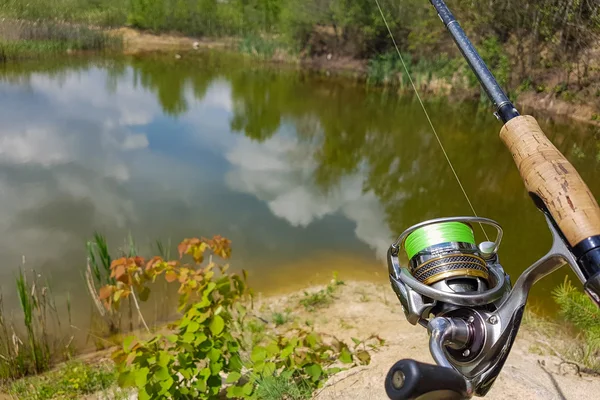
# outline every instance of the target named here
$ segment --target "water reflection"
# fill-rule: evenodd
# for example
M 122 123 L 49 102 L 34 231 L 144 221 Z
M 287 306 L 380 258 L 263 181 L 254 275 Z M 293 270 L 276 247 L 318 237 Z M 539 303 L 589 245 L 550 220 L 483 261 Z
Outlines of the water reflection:
M 391 239 L 409 225 L 433 217 L 471 213 L 415 99 L 293 71 L 266 70 L 242 60 L 215 55 L 202 55 L 177 61 L 169 57 L 136 58 L 127 60 L 74 61 L 67 64 L 6 66 L 0 75 L 0 255 L 4 263 L 0 273 L 3 289 L 10 291 L 14 269 L 26 254 L 28 266 L 53 274 L 57 293 L 71 292 L 84 297 L 79 269 L 85 263 L 84 242 L 95 229 L 106 233 L 112 246 L 118 246 L 129 231 L 137 240 L 141 253 L 149 252 L 153 240 L 219 233 L 232 238 L 234 246 L 233 266 L 250 270 L 253 285 L 264 291 L 326 278 L 332 270 L 386 279 L 381 259 Z M 427 103 L 444 145 L 479 213 L 498 220 L 505 227 L 506 237 L 501 255 L 506 268 L 515 276 L 544 252 L 550 241 L 542 217 L 533 209 L 509 154 L 497 138 L 498 125 L 488 111 L 473 104 L 450 104 L 441 100 Z M 558 147 L 571 159 L 598 196 L 598 132 L 592 128 L 542 121 Z M 533 294 L 541 301 L 562 277 L 557 273 Z

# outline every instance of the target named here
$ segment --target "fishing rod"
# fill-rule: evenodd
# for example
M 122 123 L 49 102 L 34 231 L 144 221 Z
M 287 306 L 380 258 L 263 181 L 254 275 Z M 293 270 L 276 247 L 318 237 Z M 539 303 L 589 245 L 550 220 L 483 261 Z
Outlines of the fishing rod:
M 537 208 L 542 211 L 553 239 L 551 249 L 522 273 L 513 286 L 509 277 L 501 265 L 497 254 L 503 234 L 501 226 L 493 220 L 479 217 L 448 217 L 423 222 L 406 229 L 389 248 L 387 256 L 390 281 L 409 323 L 426 327 L 430 336 L 430 352 L 437 365 L 430 365 L 407 359 L 398 361 L 390 370 L 384 383 L 389 399 L 466 399 L 487 394 L 504 365 L 518 332 L 530 289 L 538 281 L 568 263 L 591 299 L 600 307 L 600 209 L 596 200 L 576 170 L 545 135 L 534 117 L 520 115 L 491 72 L 443 0 L 429 0 L 495 107 L 495 116 L 504 124 L 499 136 L 511 153 L 527 189 Z M 496 230 L 495 240 L 476 243 L 472 225 L 476 223 L 490 226 Z M 400 251 L 405 251 L 409 262 L 403 266 L 399 260 Z

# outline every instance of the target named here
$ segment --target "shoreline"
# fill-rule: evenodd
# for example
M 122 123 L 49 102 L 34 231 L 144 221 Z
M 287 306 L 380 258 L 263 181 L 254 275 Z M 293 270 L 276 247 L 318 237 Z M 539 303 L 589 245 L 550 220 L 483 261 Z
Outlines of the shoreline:
M 311 329 L 327 337 L 333 337 L 351 343 L 353 337 L 362 340 L 374 334 L 385 340 L 384 345 L 370 351 L 371 361 L 368 365 L 355 367 L 335 375 L 311 398 L 322 400 L 340 400 L 354 398 L 377 400 L 385 400 L 384 378 L 392 364 L 401 359 L 410 358 L 423 362 L 433 364 L 428 345 L 429 339 L 425 328 L 407 323 L 399 302 L 389 285 L 353 280 L 342 283 L 334 292 L 330 303 L 321 305 L 310 311 L 300 305 L 300 301 L 309 295 L 325 288 L 325 285 L 312 286 L 287 293 L 263 296 L 258 294 L 254 302 L 254 315 L 264 321 L 267 327 L 275 330 L 274 313 L 285 313 L 288 319 L 276 329 L 289 329 L 298 326 Z M 562 359 L 556 349 L 560 348 L 557 344 L 569 338 L 547 334 L 542 321 L 530 317 L 526 317 L 505 366 L 486 398 L 492 400 L 498 400 L 510 397 L 515 400 L 560 398 L 563 393 L 569 394 L 568 398 L 591 400 L 600 389 L 600 378 L 581 372 L 576 365 Z M 76 358 L 84 362 L 95 363 L 110 361 L 111 348 L 99 351 L 81 354 Z M 99 395 L 88 398 L 105 398 Z
M 196 50 L 219 50 L 240 53 L 238 49 L 241 39 L 236 37 L 210 38 L 196 38 L 173 34 L 155 34 L 130 28 L 119 28 L 107 31 L 110 35 L 120 35 L 123 39 L 123 54 L 132 56 L 158 52 L 190 52 Z M 539 93 L 533 90 L 527 90 L 517 95 L 514 102 L 525 114 L 530 110 L 548 117 L 574 120 L 591 125 L 600 126 L 600 107 L 592 102 L 571 102 L 558 98 L 552 93 Z M 285 65 L 324 74 L 328 76 L 334 74 L 363 81 L 367 80 L 368 60 L 348 57 L 328 57 L 327 55 L 304 58 L 292 57 L 277 52 L 269 59 L 260 58 L 260 62 L 273 65 Z M 451 84 L 433 78 L 420 87 L 422 91 L 436 95 L 443 95 L 444 91 L 451 90 Z M 479 88 L 461 90 L 461 94 L 453 93 L 446 94 L 452 97 L 456 96 L 462 99 L 476 99 L 480 94 Z M 396 87 L 391 88 L 400 92 L 404 90 Z M 245 54 L 250 57 L 254 56 Z
M 89 27 L 88 30 L 104 33 L 110 38 L 122 39 L 122 48 L 106 52 L 129 56 L 141 56 L 154 53 L 186 53 L 204 50 L 226 51 L 244 55 L 265 64 L 290 67 L 323 74 L 327 76 L 334 75 L 360 81 L 367 86 L 369 60 L 330 54 L 307 57 L 289 54 L 279 49 L 275 49 L 272 55 L 268 56 L 244 52 L 239 48 L 243 40 L 241 37 L 209 37 L 197 38 L 180 34 L 175 32 L 155 34 L 150 32 L 126 27 L 111 28 Z M 581 88 L 579 92 L 570 92 L 571 100 L 560 99 L 557 94 L 551 91 L 538 92 L 530 88 L 512 96 L 515 104 L 526 114 L 531 112 L 547 117 L 573 120 L 593 126 L 600 126 L 600 112 L 599 95 L 585 97 L 585 89 Z M 458 89 L 446 78 L 438 78 L 431 75 L 421 82 L 416 78 L 420 93 L 438 96 L 446 96 L 458 100 L 477 100 L 481 93 L 479 87 L 466 87 L 462 83 Z M 411 88 L 403 88 L 396 85 L 378 85 L 378 87 L 397 91 L 398 93 L 413 92 Z M 68 49 L 64 53 L 58 52 L 56 56 L 87 54 L 96 52 L 88 50 L 75 51 Z M 24 22 L 19 20 L 13 21 L 7 20 L 7 24 Z M 75 23 L 72 27 L 80 27 Z M 459 81 L 464 79 L 459 77 Z

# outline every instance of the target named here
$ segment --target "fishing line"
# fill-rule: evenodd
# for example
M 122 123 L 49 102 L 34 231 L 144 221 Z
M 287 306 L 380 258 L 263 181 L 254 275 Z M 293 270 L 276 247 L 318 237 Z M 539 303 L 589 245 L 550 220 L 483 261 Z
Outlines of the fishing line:
M 375 0 L 377 6 L 383 21 L 386 27 L 400 60 L 407 75 L 410 83 L 423 110 L 431 128 L 456 180 L 470 207 L 473 214 L 477 217 L 478 215 L 473 206 L 451 161 L 432 122 L 424 104 L 414 83 L 396 42 L 380 5 L 379 0 Z M 490 240 L 482 224 L 480 222 L 479 224 L 487 240 Z

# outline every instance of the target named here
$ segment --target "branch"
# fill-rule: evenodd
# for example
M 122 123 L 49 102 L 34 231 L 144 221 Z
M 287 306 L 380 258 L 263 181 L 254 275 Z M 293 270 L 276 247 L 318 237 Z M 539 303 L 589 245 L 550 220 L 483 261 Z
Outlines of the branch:
M 139 316 L 144 326 L 148 333 L 152 333 L 151 332 L 144 318 L 139 305 L 137 298 L 135 294 L 134 288 L 135 287 L 131 286 L 131 292 L 133 300 Z
M 536 342 L 545 346 L 552 352 L 554 356 L 558 357 L 561 361 L 561 364 L 559 366 L 563 364 L 567 364 L 575 366 L 577 369 L 577 373 L 580 377 L 582 372 L 594 376 L 600 376 L 600 372 L 597 371 L 579 363 L 568 359 L 556 350 L 551 344 L 546 341 L 540 339 L 536 339 Z

